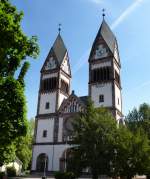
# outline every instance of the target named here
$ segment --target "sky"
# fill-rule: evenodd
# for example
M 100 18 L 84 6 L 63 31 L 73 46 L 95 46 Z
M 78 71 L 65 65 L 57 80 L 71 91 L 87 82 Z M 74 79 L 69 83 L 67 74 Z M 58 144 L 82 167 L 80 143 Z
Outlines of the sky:
M 58 24 L 61 23 L 62 27 L 61 35 L 68 50 L 70 59 L 72 74 L 72 80 L 71 89 L 75 91 L 76 95 L 83 96 L 88 94 L 88 56 L 92 45 L 102 21 L 102 9 L 105 8 L 106 12 L 105 20 L 110 26 L 118 40 L 121 62 L 121 78 L 123 102 L 123 114 L 125 115 L 135 107 L 137 107 L 144 102 L 150 103 L 150 54 L 149 56 L 150 48 L 150 13 L 149 9 L 150 5 L 150 0 L 71 0 L 11 0 L 12 4 L 16 5 L 19 11 L 22 10 L 24 13 L 24 17 L 21 24 L 24 33 L 29 36 L 35 35 L 38 37 L 38 41 L 40 48 L 40 54 L 37 59 L 29 59 L 31 66 L 25 78 L 26 84 L 26 88 L 25 93 L 27 98 L 28 116 L 29 119 L 36 116 L 37 105 L 40 76 L 40 70 L 46 58 L 48 53 L 58 34 Z

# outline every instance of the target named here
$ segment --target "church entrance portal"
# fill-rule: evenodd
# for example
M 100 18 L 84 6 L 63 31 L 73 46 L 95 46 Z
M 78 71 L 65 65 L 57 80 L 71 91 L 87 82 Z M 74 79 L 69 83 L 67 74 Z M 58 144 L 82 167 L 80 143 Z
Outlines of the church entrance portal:
M 48 169 L 48 156 L 45 154 L 43 153 L 41 154 L 37 157 L 36 168 L 36 170 L 39 172 L 44 172 L 44 168 L 46 172 Z
M 60 159 L 60 171 L 66 171 L 67 169 L 67 162 L 71 157 L 71 149 L 66 149 L 63 153 L 61 158 Z

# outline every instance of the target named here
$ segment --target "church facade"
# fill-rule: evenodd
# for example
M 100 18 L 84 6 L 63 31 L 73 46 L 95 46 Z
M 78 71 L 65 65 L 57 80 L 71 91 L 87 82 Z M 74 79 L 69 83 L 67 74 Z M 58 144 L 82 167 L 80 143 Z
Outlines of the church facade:
M 66 157 L 67 151 L 71 146 L 69 143 L 70 139 L 71 121 L 77 113 L 85 110 L 88 97 L 91 98 L 96 108 L 102 106 L 107 107 L 111 112 L 118 123 L 122 118 L 122 100 L 121 89 L 120 70 L 121 66 L 117 41 L 115 36 L 104 19 L 103 20 L 92 46 L 90 55 L 88 60 L 89 64 L 89 75 L 88 92 L 88 96 L 77 97 L 73 90 L 70 94 L 71 72 L 68 51 L 59 32 L 58 35 L 45 61 L 41 70 L 40 84 L 38 98 L 37 112 L 35 126 L 35 136 L 32 154 L 32 165 L 31 172 L 43 172 L 46 165 L 46 171 L 50 172 L 62 170 L 65 170 L 66 166 Z

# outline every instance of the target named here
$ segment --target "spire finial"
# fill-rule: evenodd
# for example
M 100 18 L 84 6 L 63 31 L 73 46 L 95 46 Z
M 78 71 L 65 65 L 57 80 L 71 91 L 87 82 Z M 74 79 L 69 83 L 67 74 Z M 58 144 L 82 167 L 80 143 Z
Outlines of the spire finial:
M 60 22 L 59 24 L 58 27 L 59 25 L 58 29 L 59 35 L 61 31 L 61 26 L 62 26 Z
M 103 8 L 102 10 L 103 14 L 102 12 L 103 19 L 104 21 L 105 15 L 105 9 Z

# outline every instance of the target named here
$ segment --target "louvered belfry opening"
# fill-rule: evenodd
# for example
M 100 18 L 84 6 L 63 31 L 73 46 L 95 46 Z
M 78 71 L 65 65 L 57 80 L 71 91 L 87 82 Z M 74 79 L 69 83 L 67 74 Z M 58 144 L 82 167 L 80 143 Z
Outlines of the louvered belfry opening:
M 42 80 L 41 88 L 41 92 L 47 92 L 51 91 L 56 90 L 57 86 L 57 78 L 55 77 L 51 78 L 49 78 Z
M 109 67 L 103 67 L 101 68 L 97 68 L 93 70 L 92 69 L 91 76 L 91 82 L 100 82 L 107 81 L 111 80 L 111 68 Z

